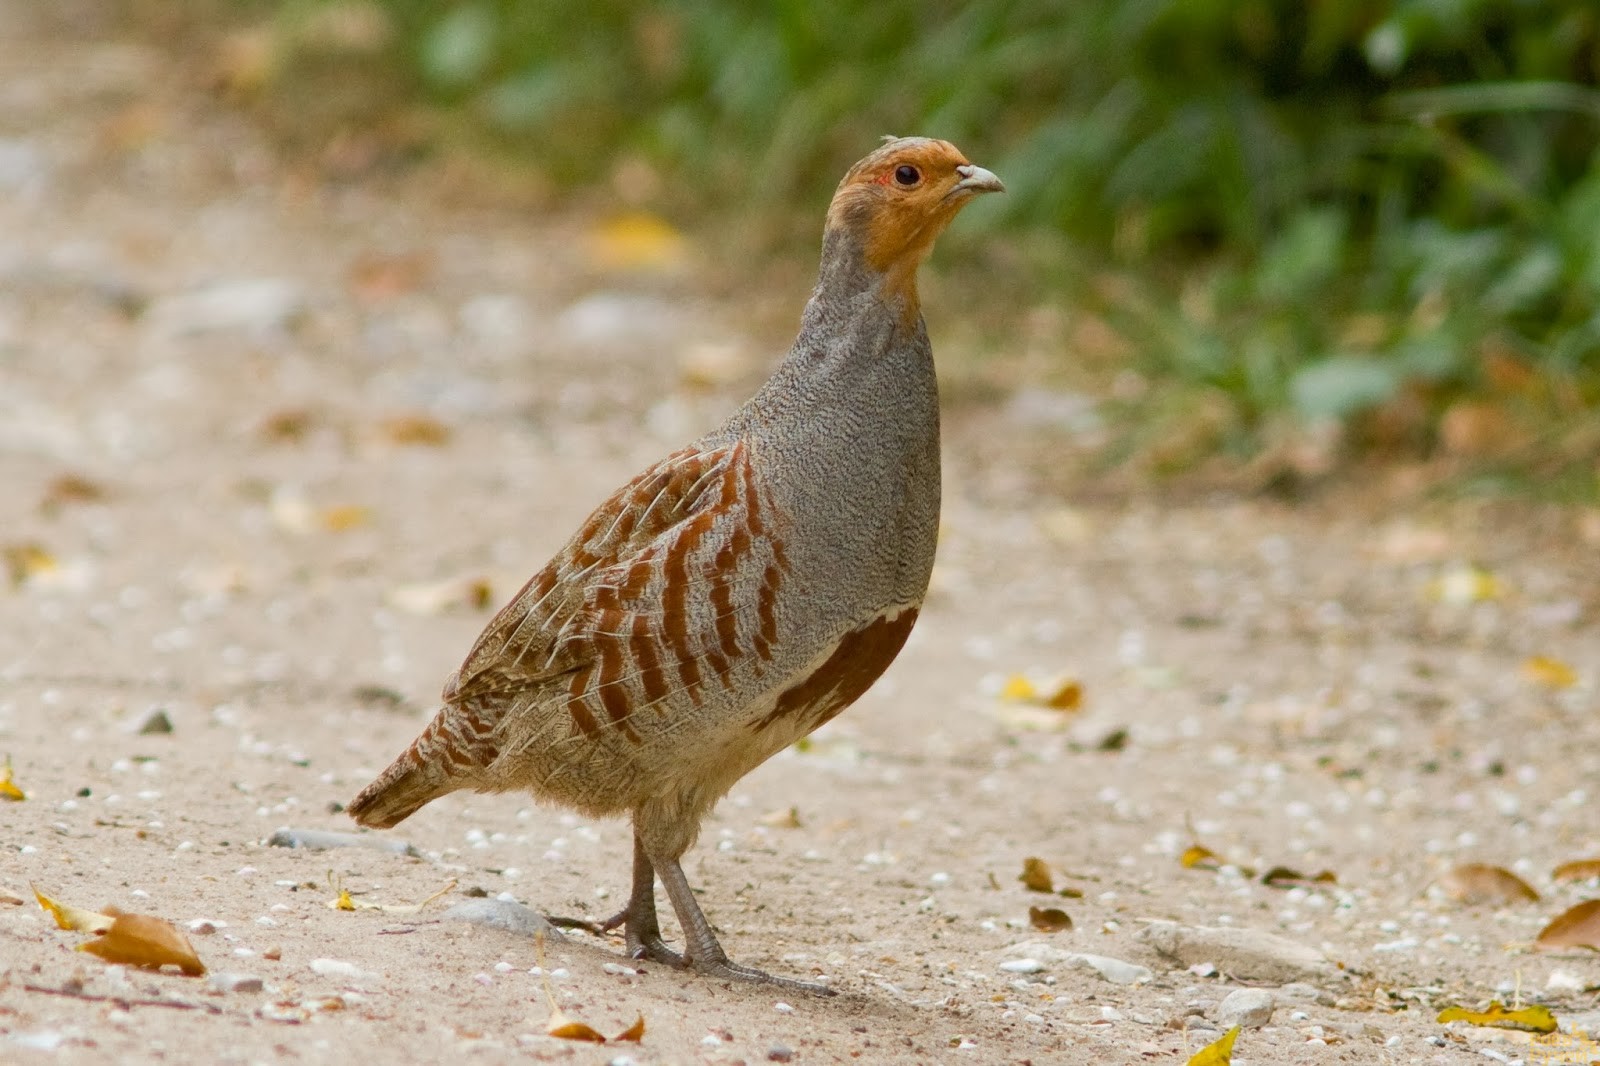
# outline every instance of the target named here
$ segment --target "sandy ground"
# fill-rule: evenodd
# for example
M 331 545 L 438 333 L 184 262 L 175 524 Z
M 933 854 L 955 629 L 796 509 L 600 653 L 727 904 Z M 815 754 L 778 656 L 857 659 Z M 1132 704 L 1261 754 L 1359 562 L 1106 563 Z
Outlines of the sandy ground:
M 311 182 L 282 170 L 250 126 L 200 93 L 157 48 L 98 29 L 37 21 L 41 5 L 2 0 L 0 41 L 0 538 L 13 580 L 0 588 L 0 745 L 27 800 L 0 804 L 0 1063 L 299 1062 L 1180 1062 L 1217 1035 L 1222 999 L 1239 987 L 1278 988 L 1270 1021 L 1240 1036 L 1235 1063 L 1560 1061 L 1519 1034 L 1437 1025 L 1438 1008 L 1515 997 L 1551 1005 L 1568 1026 L 1600 1032 L 1600 960 L 1526 950 L 1543 922 L 1597 888 L 1551 882 L 1555 864 L 1600 854 L 1594 807 L 1600 761 L 1600 525 L 1594 514 L 1523 506 L 1384 506 L 1355 490 L 1296 509 L 1260 502 L 1073 501 L 1034 491 L 1065 437 L 977 406 L 951 412 L 947 517 L 934 593 L 901 661 L 850 713 L 745 779 L 709 820 L 685 866 L 734 958 L 779 973 L 824 978 L 841 994 L 829 999 L 706 980 L 623 959 L 619 942 L 577 934 L 552 942 L 442 917 L 469 895 L 519 900 L 540 911 L 599 916 L 617 907 L 627 885 L 628 831 L 510 797 L 451 796 L 374 841 L 406 840 L 417 854 L 268 847 L 279 827 L 353 830 L 337 809 L 411 738 L 481 624 L 610 488 L 738 403 L 782 345 L 683 279 L 619 276 L 585 258 L 582 221 L 441 206 L 422 182 Z M 105 967 L 31 902 L 30 883 L 68 903 L 156 914 L 184 926 L 212 972 L 257 979 L 238 984 Z M 1157 952 L 1149 939 L 1153 922 L 1276 933 L 1309 956 Z M 1429 886 L 1466 860 L 1510 865 L 1544 895 L 1540 901 L 1464 907 Z M 1012 675 L 1082 683 L 1083 709 L 1060 713 L 1002 701 Z M 610 1035 L 644 1017 L 643 1041 L 595 1046 L 545 1036 L 552 1005 Z M 340 884 L 360 903 L 411 904 L 455 885 L 419 914 L 331 910 Z M 1033 892 L 1017 879 L 1028 856 L 1044 859 L 1070 898 Z M 1533 654 L 1568 663 L 1578 683 L 1557 689 L 1526 674 Z M 1072 962 L 1075 952 L 1148 968 L 1128 985 Z M 1258 874 L 1279 864 L 1337 881 L 1270 888 Z M 1179 855 L 1198 840 L 1221 856 L 1221 869 L 1185 869 Z M 1065 909 L 1071 931 L 1033 931 L 1029 908 Z M 138 731 L 160 710 L 171 733 Z

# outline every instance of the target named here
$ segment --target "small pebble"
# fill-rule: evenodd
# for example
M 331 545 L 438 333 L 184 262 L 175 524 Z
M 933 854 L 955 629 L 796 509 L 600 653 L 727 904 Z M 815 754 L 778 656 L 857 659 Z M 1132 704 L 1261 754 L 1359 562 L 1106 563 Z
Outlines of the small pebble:
M 1046 969 L 1045 964 L 1034 958 L 1022 958 L 1003 962 L 999 966 L 999 970 L 1010 973 L 1031 974 L 1040 973 Z
M 211 990 L 220 994 L 237 993 L 257 993 L 262 991 L 264 986 L 262 979 L 252 975 L 238 973 L 214 972 L 209 975 L 208 984 Z
M 309 965 L 311 970 L 321 976 L 344 978 L 364 983 L 378 982 L 378 975 L 369 972 L 348 961 L 328 958 L 312 959 Z
M 635 976 L 638 972 L 630 967 L 613 962 L 609 962 L 604 964 L 602 968 L 605 973 L 616 975 Z
M 498 899 L 468 899 L 452 906 L 441 916 L 446 920 L 471 922 L 512 933 L 560 939 L 562 934 L 541 915 L 522 904 Z
M 205 919 L 196 919 L 187 923 L 187 930 L 197 935 L 210 935 L 227 926 L 227 922 Z
M 792 1061 L 794 1054 L 791 1048 L 783 1044 L 774 1044 L 768 1049 L 767 1056 L 768 1061 L 784 1063 Z
M 518 968 L 512 964 L 503 960 L 495 963 L 494 970 L 499 973 L 510 973 Z
M 1255 988 L 1244 988 L 1231 991 L 1218 1006 L 1214 1018 L 1223 1029 L 1237 1026 L 1244 1028 L 1260 1028 L 1271 1020 L 1275 1005 L 1275 998 L 1272 990 Z
M 781 1013 L 792 1013 L 794 1009 L 791 1005 L 786 1002 L 780 1001 L 774 1004 L 774 1009 Z

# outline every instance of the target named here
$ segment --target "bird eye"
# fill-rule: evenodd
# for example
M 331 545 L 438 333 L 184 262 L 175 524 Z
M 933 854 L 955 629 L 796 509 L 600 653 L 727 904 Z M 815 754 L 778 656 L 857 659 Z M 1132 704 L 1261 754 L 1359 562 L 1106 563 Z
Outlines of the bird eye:
M 916 167 L 908 165 L 902 165 L 895 170 L 894 177 L 897 183 L 907 187 L 916 185 L 921 180 L 921 174 Z

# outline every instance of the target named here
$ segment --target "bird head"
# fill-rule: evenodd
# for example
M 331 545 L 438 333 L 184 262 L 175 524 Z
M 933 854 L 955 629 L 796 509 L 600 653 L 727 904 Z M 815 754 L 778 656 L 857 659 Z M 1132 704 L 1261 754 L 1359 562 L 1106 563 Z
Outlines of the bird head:
M 887 293 L 905 295 L 913 315 L 916 307 L 915 272 L 937 238 L 962 207 L 981 193 L 1003 191 L 1003 184 L 992 172 L 971 164 L 955 146 L 943 140 L 915 137 L 890 139 L 851 168 L 840 183 L 827 215 L 827 233 L 849 236 L 868 268 L 882 275 Z

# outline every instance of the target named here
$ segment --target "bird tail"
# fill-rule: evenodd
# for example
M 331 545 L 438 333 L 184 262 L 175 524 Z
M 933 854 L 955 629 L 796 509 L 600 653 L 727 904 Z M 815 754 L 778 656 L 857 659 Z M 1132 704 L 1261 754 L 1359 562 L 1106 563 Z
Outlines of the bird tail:
M 451 756 L 450 706 L 441 710 L 402 754 L 350 802 L 345 811 L 359 824 L 373 828 L 389 828 L 404 820 L 431 801 L 470 784 L 465 777 L 452 771 L 460 764 Z

